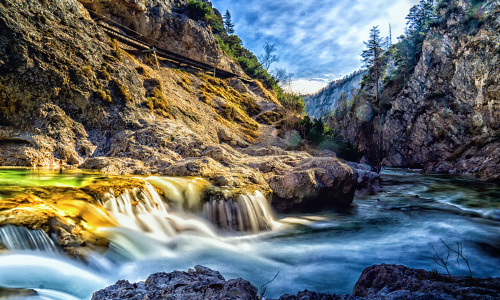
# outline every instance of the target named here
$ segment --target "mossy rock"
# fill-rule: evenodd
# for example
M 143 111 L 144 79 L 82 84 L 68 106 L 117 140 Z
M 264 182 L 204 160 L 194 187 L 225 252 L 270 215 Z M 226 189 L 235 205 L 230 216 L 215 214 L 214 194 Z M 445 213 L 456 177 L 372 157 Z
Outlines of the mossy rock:
M 80 188 L 95 199 L 102 199 L 104 195 L 112 190 L 115 196 L 119 196 L 129 190 L 138 189 L 145 189 L 145 181 L 140 179 L 129 177 L 107 177 L 96 179 L 87 186 Z

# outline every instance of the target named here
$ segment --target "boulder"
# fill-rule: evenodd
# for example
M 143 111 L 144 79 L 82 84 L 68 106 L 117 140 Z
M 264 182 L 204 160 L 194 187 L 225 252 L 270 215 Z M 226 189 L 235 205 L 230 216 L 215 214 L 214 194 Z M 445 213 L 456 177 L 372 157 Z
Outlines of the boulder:
M 268 181 L 269 185 L 274 192 L 272 204 L 278 211 L 317 210 L 324 208 L 339 207 L 348 207 L 352 202 L 354 193 L 356 189 L 357 176 L 353 169 L 336 158 L 328 157 L 312 157 L 301 160 L 293 169 L 285 171 L 283 175 L 277 175 L 270 177 Z
M 150 275 L 144 282 L 132 283 L 125 280 L 118 281 L 114 284 L 96 292 L 92 296 L 91 300 L 118 299 L 148 299 L 152 300 L 157 299 L 191 299 L 195 300 L 202 299 L 235 299 L 248 300 L 257 299 L 257 288 L 247 281 L 242 279 L 233 279 L 226 281 L 222 275 L 218 272 L 202 266 L 197 266 L 187 272 L 179 271 L 174 271 L 170 273 L 161 272 Z
M 431 272 L 420 269 L 413 269 L 400 265 L 392 265 L 382 264 L 365 268 L 357 282 L 353 290 L 353 295 L 370 299 L 481 299 L 499 299 L 500 295 L 500 278 L 473 278 L 462 276 L 457 276 L 443 275 L 436 272 Z

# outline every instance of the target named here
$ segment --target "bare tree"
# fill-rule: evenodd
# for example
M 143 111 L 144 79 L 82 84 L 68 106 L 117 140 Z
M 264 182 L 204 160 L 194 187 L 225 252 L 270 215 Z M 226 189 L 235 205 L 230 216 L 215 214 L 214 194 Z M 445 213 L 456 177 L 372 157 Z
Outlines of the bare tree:
M 274 77 L 276 81 L 276 84 L 280 84 L 283 87 L 290 86 L 294 74 L 290 73 L 287 72 L 285 68 L 275 68 L 272 72 L 272 74 Z
M 266 42 L 265 46 L 264 47 L 264 55 L 263 53 L 260 57 L 259 55 L 260 64 L 261 62 L 263 68 L 267 71 L 271 65 L 271 64 L 275 62 L 279 62 L 280 57 L 279 56 L 274 54 L 277 50 L 277 49 L 274 43 L 272 43 Z

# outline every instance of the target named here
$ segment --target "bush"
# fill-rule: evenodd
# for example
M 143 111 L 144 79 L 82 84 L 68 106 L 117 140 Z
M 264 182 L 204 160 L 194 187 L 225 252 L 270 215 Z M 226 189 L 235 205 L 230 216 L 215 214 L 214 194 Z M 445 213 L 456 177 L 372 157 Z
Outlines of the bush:
M 189 0 L 187 5 L 188 15 L 191 19 L 198 20 L 206 20 L 205 17 L 207 15 L 213 14 L 212 9 L 205 3 L 201 1 L 193 0 Z
M 212 28 L 214 33 L 221 33 L 226 31 L 222 23 L 222 19 L 221 19 L 214 14 L 210 6 L 206 3 L 201 1 L 195 0 L 189 0 L 187 5 L 187 9 L 188 15 L 191 19 L 198 20 L 202 20 L 208 22 Z

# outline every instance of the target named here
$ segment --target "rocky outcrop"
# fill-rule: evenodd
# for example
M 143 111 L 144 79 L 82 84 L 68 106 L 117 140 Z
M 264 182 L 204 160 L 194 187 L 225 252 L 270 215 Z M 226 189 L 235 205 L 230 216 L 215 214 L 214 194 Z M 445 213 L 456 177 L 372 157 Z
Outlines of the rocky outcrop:
M 402 81 L 388 83 L 383 89 L 378 103 L 374 103 L 366 91 L 359 94 L 356 102 L 347 114 L 339 118 L 338 126 L 340 134 L 359 146 L 372 163 L 381 157 L 385 166 L 420 168 L 433 173 L 467 173 L 493 180 L 500 179 L 500 100 L 498 90 L 500 74 L 500 33 L 500 6 L 498 1 L 459 1 L 451 0 L 442 5 L 440 23 L 435 23 L 427 34 L 423 43 L 421 56 L 410 78 L 401 90 Z M 379 150 L 377 144 L 382 144 Z
M 346 207 L 350 205 L 356 189 L 357 178 L 355 172 L 347 165 L 334 158 L 318 157 L 320 158 L 310 158 L 300 161 L 295 167 L 285 171 L 283 175 L 275 175 L 268 180 L 270 186 L 273 191 L 273 206 L 280 211 L 303 211 L 308 210 L 312 211 L 330 207 Z
M 389 265 L 383 264 L 369 267 L 364 270 L 354 287 L 352 295 L 340 295 L 320 293 L 305 290 L 294 295 L 282 295 L 279 300 L 326 300 L 385 299 L 389 300 L 418 299 L 498 299 L 500 295 L 500 278 L 473 278 L 457 276 L 446 276 L 438 273 L 417 269 L 413 269 L 400 265 Z M 170 273 L 157 273 L 149 276 L 145 282 L 132 283 L 122 280 L 113 285 L 93 293 L 92 300 L 115 299 L 204 299 L 262 299 L 262 295 L 257 295 L 257 288 L 247 281 L 242 279 L 235 279 L 227 281 L 216 271 L 200 266 L 195 266 L 194 270 L 188 270 L 188 272 L 174 271 Z
M 240 66 L 229 58 L 220 48 L 218 43 L 206 21 L 202 20 L 195 20 L 188 17 L 187 0 L 167 1 L 151 0 L 129 1 L 125 3 L 112 0 L 77 0 L 88 8 L 108 26 L 115 27 L 120 24 L 116 29 L 121 31 L 129 29 L 134 31 L 132 35 L 140 34 L 139 38 L 148 44 L 160 49 L 164 49 L 217 67 L 237 74 L 245 75 Z
M 310 116 L 318 119 L 326 115 L 330 111 L 335 111 L 341 103 L 348 101 L 352 101 L 352 99 L 360 87 L 360 83 L 365 72 L 363 71 L 357 71 L 339 80 L 333 81 L 325 88 L 313 95 L 306 95 L 304 98 L 306 113 Z
M 500 175 L 500 96 L 498 92 L 500 73 L 500 33 L 500 6 L 497 1 L 485 1 L 480 3 L 469 1 L 453 1 L 454 9 L 443 16 L 444 20 L 442 24 L 428 33 L 423 45 L 422 56 L 409 82 L 398 97 L 394 100 L 384 127 L 385 145 L 387 151 L 386 164 L 394 166 L 424 167 L 430 172 L 466 172 L 490 179 L 498 179 Z M 477 10 L 477 15 L 471 15 L 472 10 Z
M 202 266 L 196 266 L 187 272 L 175 271 L 168 273 L 158 273 L 150 275 L 144 282 L 133 283 L 123 280 L 119 281 L 115 284 L 104 289 L 96 292 L 92 296 L 92 300 L 117 299 L 194 299 L 235 299 L 248 300 L 257 299 L 257 288 L 244 279 L 233 279 L 226 281 L 222 275 L 218 272 Z
M 389 265 L 383 264 L 366 268 L 361 275 L 356 284 L 353 290 L 353 295 L 369 299 L 460 299 L 498 299 L 500 296 L 500 278 L 473 278 L 462 276 L 456 276 L 442 275 L 437 272 L 430 272 L 419 269 L 411 269 L 405 266 L 399 265 Z

